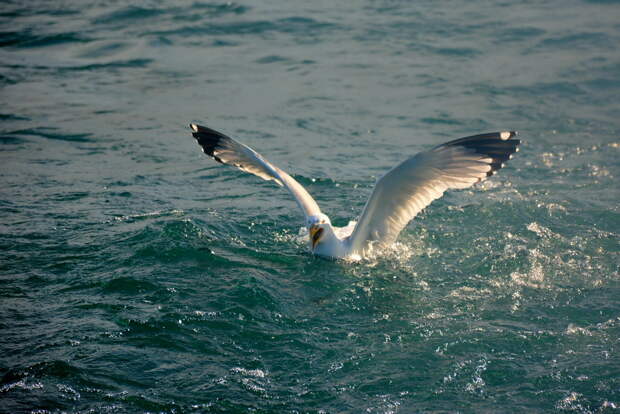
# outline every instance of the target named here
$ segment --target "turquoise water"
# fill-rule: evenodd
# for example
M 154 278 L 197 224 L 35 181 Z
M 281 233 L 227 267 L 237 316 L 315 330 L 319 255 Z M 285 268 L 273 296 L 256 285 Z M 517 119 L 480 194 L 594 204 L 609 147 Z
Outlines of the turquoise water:
M 620 5 L 617 1 L 481 2 L 382 1 L 328 2 L 280 1 L 217 3 L 198 1 L 85 2 L 3 1 L 0 12 L 0 413 L 346 413 L 616 412 L 620 406 L 619 156 L 620 152 Z M 408 156 L 455 137 L 516 128 L 524 142 L 519 153 L 497 176 L 473 189 L 450 193 L 430 206 L 405 229 L 393 251 L 357 264 L 313 258 L 298 233 L 303 221 L 290 195 L 270 183 L 217 164 L 200 152 L 186 124 L 200 121 L 250 144 L 305 185 L 336 225 L 344 225 L 360 212 L 377 176 Z

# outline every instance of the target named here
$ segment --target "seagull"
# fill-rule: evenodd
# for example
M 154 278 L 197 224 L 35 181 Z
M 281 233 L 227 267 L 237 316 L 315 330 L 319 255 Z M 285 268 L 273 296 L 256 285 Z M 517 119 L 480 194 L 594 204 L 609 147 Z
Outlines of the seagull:
M 348 226 L 340 228 L 332 226 L 329 217 L 323 213 L 316 202 L 301 184 L 284 171 L 271 163 L 251 148 L 213 129 L 192 123 L 190 127 L 193 136 L 206 154 L 219 163 L 231 165 L 243 171 L 285 187 L 293 196 L 304 214 L 309 237 L 311 250 L 314 255 L 330 258 L 356 260 L 369 256 L 373 251 L 392 245 L 405 226 L 422 210 L 434 200 L 440 198 L 446 190 L 468 188 L 492 175 L 504 165 L 518 149 L 520 142 L 516 130 L 481 134 L 453 140 L 417 154 L 403 161 L 379 178 L 357 222 L 351 222 Z

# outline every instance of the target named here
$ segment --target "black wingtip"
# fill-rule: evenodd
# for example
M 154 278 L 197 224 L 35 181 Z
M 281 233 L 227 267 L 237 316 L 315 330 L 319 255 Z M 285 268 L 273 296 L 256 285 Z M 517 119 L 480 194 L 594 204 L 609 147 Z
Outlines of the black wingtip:
M 204 152 L 208 155 L 214 158 L 217 162 L 223 162 L 216 156 L 216 151 L 222 139 L 227 139 L 227 137 L 223 134 L 210 128 L 201 125 L 190 123 L 189 126 L 192 131 L 192 136 L 197 140 L 198 144 L 202 147 Z
M 504 163 L 512 158 L 513 154 L 518 151 L 518 147 L 522 141 L 514 138 L 518 135 L 518 131 L 503 131 L 497 132 L 482 134 L 458 139 L 439 146 L 461 146 L 492 159 L 490 163 L 491 169 L 486 176 L 491 176 L 498 170 L 504 167 Z

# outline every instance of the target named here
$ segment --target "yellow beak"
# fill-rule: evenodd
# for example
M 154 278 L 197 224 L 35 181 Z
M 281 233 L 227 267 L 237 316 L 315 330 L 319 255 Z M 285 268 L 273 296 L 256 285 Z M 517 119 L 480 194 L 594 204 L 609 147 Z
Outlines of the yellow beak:
M 313 250 L 320 239 L 323 229 L 318 226 L 314 225 L 309 228 L 309 232 L 310 238 L 312 245 Z

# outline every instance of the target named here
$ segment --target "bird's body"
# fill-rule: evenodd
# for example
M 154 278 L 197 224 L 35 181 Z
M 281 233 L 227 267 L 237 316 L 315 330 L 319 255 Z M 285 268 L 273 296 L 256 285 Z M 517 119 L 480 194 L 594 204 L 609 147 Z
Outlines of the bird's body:
M 229 164 L 267 180 L 272 180 L 289 190 L 304 213 L 313 254 L 333 258 L 359 259 L 375 248 L 380 248 L 393 243 L 403 228 L 424 208 L 434 200 L 442 196 L 445 190 L 467 188 L 485 179 L 499 169 L 518 150 L 519 140 L 514 138 L 517 132 L 502 132 L 483 134 L 454 140 L 417 154 L 396 166 L 379 179 L 357 223 L 353 222 L 342 228 L 333 227 L 328 217 L 322 213 L 317 203 L 300 184 L 285 172 L 273 165 L 252 149 L 212 129 L 194 124 L 190 124 L 194 136 L 206 154 L 223 164 Z

